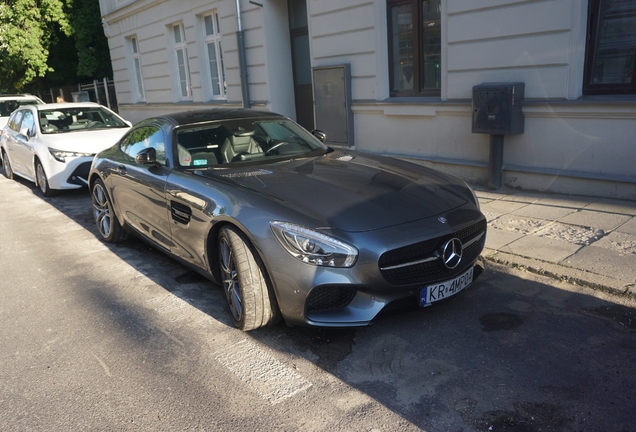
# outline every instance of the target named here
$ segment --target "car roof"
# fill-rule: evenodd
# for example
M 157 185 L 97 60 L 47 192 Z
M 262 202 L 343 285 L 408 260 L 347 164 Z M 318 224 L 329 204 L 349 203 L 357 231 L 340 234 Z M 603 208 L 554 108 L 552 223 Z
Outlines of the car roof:
M 9 99 L 13 100 L 18 99 L 39 99 L 37 96 L 29 94 L 4 94 L 0 93 L 0 100 L 5 99 Z
M 209 109 L 193 110 L 172 113 L 148 119 L 146 121 L 151 121 L 159 119 L 166 119 L 177 126 L 204 123 L 218 120 L 256 118 L 286 118 L 286 117 L 269 111 L 243 108 L 213 108 Z
M 80 108 L 94 108 L 102 106 L 94 102 L 78 102 L 74 103 L 52 103 L 41 105 L 29 105 L 34 107 L 38 110 L 53 110 L 57 109 Z

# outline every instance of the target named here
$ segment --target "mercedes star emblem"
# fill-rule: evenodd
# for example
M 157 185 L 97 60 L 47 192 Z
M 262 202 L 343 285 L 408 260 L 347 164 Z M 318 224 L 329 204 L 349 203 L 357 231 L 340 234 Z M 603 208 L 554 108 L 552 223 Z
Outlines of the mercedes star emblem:
M 461 240 L 457 238 L 452 238 L 443 245 L 441 251 L 440 256 L 445 266 L 449 269 L 453 269 L 457 267 L 461 261 L 462 257 L 463 248 Z

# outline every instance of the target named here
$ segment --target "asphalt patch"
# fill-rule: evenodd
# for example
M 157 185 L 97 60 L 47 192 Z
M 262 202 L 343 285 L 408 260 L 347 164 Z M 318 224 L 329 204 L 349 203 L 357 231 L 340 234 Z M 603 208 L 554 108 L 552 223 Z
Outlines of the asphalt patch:
M 479 321 L 483 327 L 482 331 L 489 332 L 501 330 L 512 330 L 522 325 L 523 322 L 518 315 L 506 313 L 491 313 L 483 315 L 479 319 Z
M 636 331 L 636 311 L 635 309 L 620 305 L 605 305 L 594 308 L 584 308 L 584 314 L 594 316 L 605 320 L 614 328 L 621 331 L 630 332 L 630 333 Z
M 356 329 L 342 329 L 303 327 L 294 327 L 286 329 L 287 336 L 296 347 L 301 350 L 309 350 L 320 359 L 315 363 L 320 367 L 326 370 L 332 370 L 351 353 L 357 331 Z
M 514 405 L 515 410 L 511 411 L 499 410 L 486 412 L 482 418 L 476 422 L 476 426 L 479 431 L 505 432 L 533 432 L 553 430 L 554 431 L 567 430 L 573 420 L 564 415 L 560 407 L 552 405 L 537 403 L 518 403 Z

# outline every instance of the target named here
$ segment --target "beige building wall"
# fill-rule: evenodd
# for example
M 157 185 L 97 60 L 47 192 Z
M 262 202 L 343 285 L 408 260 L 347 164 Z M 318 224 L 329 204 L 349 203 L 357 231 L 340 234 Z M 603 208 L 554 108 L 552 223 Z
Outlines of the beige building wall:
M 207 108 L 218 106 L 242 107 L 242 97 L 237 40 L 236 4 L 234 0 L 218 0 L 214 1 L 192 0 L 186 3 L 176 0 L 134 1 L 100 0 L 105 32 L 108 38 L 120 113 L 134 123 L 151 116 L 184 110 Z M 245 39 L 252 108 L 265 108 L 295 118 L 293 94 L 290 42 L 287 18 L 287 0 L 269 0 L 266 8 L 242 1 L 242 23 Z M 219 15 L 227 89 L 225 99 L 212 100 L 206 87 L 208 79 L 202 17 L 214 10 Z M 171 26 L 176 23 L 182 23 L 185 35 L 192 92 L 192 97 L 185 101 L 180 98 Z M 134 91 L 135 79 L 129 44 L 130 37 L 136 37 L 138 41 L 145 93 L 145 100 L 135 100 Z
M 636 199 L 636 178 L 632 161 L 636 159 L 636 97 L 582 97 L 582 90 L 587 22 L 587 0 L 450 0 L 442 3 L 442 86 L 440 98 L 388 98 L 388 75 L 387 20 L 385 2 L 353 0 L 344 2 L 309 0 L 314 66 L 344 63 L 351 63 L 356 149 L 406 158 L 450 172 L 472 182 L 487 184 L 490 135 L 471 133 L 472 111 L 472 87 L 483 82 L 525 82 L 525 133 L 504 138 L 504 185 L 526 189 Z
M 582 96 L 588 0 L 448 0 L 442 2 L 442 85 L 440 98 L 389 98 L 386 0 L 307 0 L 312 67 L 350 64 L 355 150 L 395 155 L 448 171 L 472 182 L 486 184 L 488 175 L 489 135 L 471 134 L 472 86 L 485 82 L 525 82 L 525 134 L 504 137 L 504 184 L 513 187 L 567 193 L 636 199 L 636 175 L 632 164 L 636 157 L 636 96 Z M 235 0 L 202 1 L 100 0 L 110 47 L 121 114 L 132 121 L 175 110 L 217 106 L 242 106 L 236 34 Z M 295 117 L 286 0 L 261 0 L 263 8 L 241 0 L 252 105 Z M 215 8 L 220 14 L 228 95 L 226 101 L 209 101 L 205 97 L 197 16 Z M 168 24 L 179 21 L 184 22 L 193 84 L 193 99 L 186 103 L 176 97 Z M 147 96 L 144 104 L 132 100 L 130 60 L 125 41 L 132 35 L 138 36 Z

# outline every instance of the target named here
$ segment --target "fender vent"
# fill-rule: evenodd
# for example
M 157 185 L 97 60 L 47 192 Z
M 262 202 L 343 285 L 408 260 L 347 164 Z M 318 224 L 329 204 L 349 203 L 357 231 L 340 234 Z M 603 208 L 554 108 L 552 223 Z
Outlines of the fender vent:
M 189 207 L 180 203 L 171 200 L 171 213 L 173 220 L 179 223 L 186 225 L 190 222 L 192 214 L 192 209 Z

